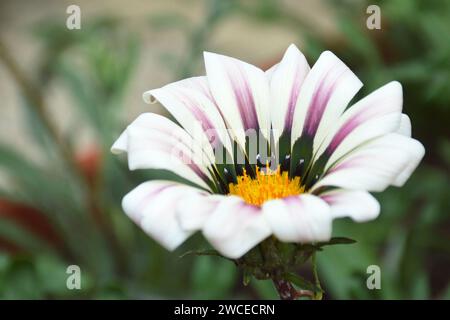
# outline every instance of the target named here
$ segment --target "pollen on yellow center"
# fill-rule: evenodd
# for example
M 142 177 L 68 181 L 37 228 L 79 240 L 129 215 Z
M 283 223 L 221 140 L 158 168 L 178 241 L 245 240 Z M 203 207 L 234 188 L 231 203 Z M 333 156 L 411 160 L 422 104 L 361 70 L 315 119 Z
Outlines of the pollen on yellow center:
M 269 200 L 287 197 L 300 194 L 304 192 L 304 187 L 300 185 L 300 176 L 289 180 L 288 172 L 281 172 L 279 165 L 276 170 L 271 170 L 267 165 L 265 172 L 259 169 L 259 167 L 256 168 L 256 176 L 254 179 L 246 173 L 245 168 L 243 175 L 237 177 L 237 183 L 233 184 L 229 184 L 229 194 L 239 196 L 244 199 L 247 203 L 258 206 Z

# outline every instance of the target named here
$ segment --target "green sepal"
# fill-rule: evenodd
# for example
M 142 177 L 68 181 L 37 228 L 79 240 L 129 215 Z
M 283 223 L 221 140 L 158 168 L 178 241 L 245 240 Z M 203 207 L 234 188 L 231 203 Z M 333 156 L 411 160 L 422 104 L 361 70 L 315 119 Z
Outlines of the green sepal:
M 243 284 L 244 286 L 248 286 L 250 282 L 252 277 L 252 273 L 250 272 L 248 271 L 250 270 L 244 269 L 243 274 Z

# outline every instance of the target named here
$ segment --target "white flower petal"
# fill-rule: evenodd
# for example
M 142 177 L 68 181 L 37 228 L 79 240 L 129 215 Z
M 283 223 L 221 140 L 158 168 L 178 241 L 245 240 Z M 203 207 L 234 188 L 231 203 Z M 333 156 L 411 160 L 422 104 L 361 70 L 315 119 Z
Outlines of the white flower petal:
M 397 130 L 400 124 L 403 98 L 402 95 L 402 88 L 399 82 L 394 81 L 387 84 L 370 94 L 352 106 L 342 115 L 321 146 L 318 152 L 320 155 L 324 150 L 329 156 L 328 167 L 343 156 L 363 143 L 372 139 Z
M 125 152 L 127 152 L 128 146 L 127 147 L 128 135 L 125 129 L 124 133 L 123 131 L 117 140 L 116 140 L 111 148 L 111 152 L 114 154 L 121 154 Z
M 177 208 L 177 217 L 182 228 L 186 230 L 196 231 L 202 229 L 204 224 L 214 211 L 217 207 L 220 202 L 226 196 L 214 194 L 215 195 L 207 194 L 199 194 L 190 197 L 186 197 L 179 201 Z
M 351 152 L 334 164 L 328 172 L 313 186 L 312 190 L 316 190 L 322 186 L 334 186 L 354 190 L 356 189 L 370 191 L 382 191 L 394 182 L 398 174 L 407 168 L 411 161 L 416 166 L 424 154 L 424 148 L 418 141 L 395 133 L 376 138 Z M 412 170 L 408 170 L 406 174 L 408 177 Z
M 425 154 L 425 149 L 423 145 L 418 141 L 414 139 L 409 139 L 412 146 L 403 150 L 408 153 L 409 157 L 406 167 L 400 172 L 392 183 L 392 185 L 399 187 L 403 186 L 412 174 L 419 164 Z
M 378 217 L 380 210 L 380 204 L 374 197 L 367 192 L 363 191 L 356 191 L 339 189 L 330 191 L 320 194 L 321 198 L 330 205 L 331 210 L 331 214 L 333 218 L 349 217 L 357 222 L 363 222 L 372 220 Z
M 197 76 L 188 78 L 172 83 L 183 88 L 189 89 L 201 94 L 207 97 L 211 102 L 215 103 L 208 84 L 206 76 Z M 143 95 L 143 99 L 145 103 L 151 104 L 156 102 L 155 97 L 151 95 L 149 91 L 145 91 Z
M 158 100 L 174 117 L 189 134 L 204 148 L 206 153 L 213 159 L 213 149 L 220 145 L 224 145 L 231 155 L 233 154 L 231 144 L 225 124 L 220 113 L 209 92 L 209 88 L 205 82 L 204 77 L 196 77 L 172 83 L 161 88 L 148 91 L 144 94 L 144 101 L 153 101 Z
M 271 230 L 264 217 L 260 208 L 246 203 L 239 197 L 229 196 L 224 198 L 206 222 L 203 231 L 204 236 L 212 245 L 216 249 L 226 257 L 235 259 L 240 257 L 246 253 L 256 245 L 266 238 L 271 234 Z
M 245 132 L 250 129 L 256 130 L 260 129 L 265 138 L 268 139 L 270 127 L 269 100 L 269 85 L 265 74 L 261 69 L 249 64 L 233 58 L 213 53 L 205 52 L 204 57 L 208 83 L 213 96 L 225 119 L 228 127 L 232 129 L 236 140 L 245 151 Z
M 397 176 L 392 184 L 395 186 L 403 186 L 409 178 L 412 173 L 417 167 L 425 153 L 425 149 L 421 143 L 415 140 L 416 141 L 417 147 L 416 146 L 417 151 L 412 151 L 410 155 L 410 160 L 405 168 Z M 396 132 L 407 137 L 411 137 L 412 132 L 412 128 L 410 118 L 406 114 L 402 114 L 400 126 Z
M 338 118 L 347 106 L 349 102 L 362 86 L 361 82 L 342 61 L 329 51 L 323 52 L 306 77 L 301 88 L 298 101 L 294 113 L 291 142 L 292 146 L 298 138 L 303 135 L 309 136 L 314 138 L 314 151 L 318 146 L 328 132 L 331 126 Z
M 165 117 L 155 114 L 147 113 L 139 116 L 125 131 L 114 144 L 112 149 L 117 152 L 121 151 L 128 153 L 128 163 L 131 170 L 140 169 L 163 169 L 172 171 L 178 175 L 191 181 L 209 190 L 208 182 L 212 180 L 211 176 L 207 168 L 210 163 L 210 160 L 197 145 L 187 132 Z
M 397 131 L 397 133 L 401 134 L 408 137 L 411 137 L 412 133 L 412 127 L 410 118 L 405 114 L 402 114 L 401 116 L 400 125 Z
M 310 70 L 310 68 L 304 56 L 295 45 L 291 44 L 285 53 L 281 61 L 276 68 L 269 72 L 270 80 L 271 106 L 270 108 L 271 112 L 272 127 L 274 135 L 274 140 L 277 144 L 281 134 L 286 130 L 290 132 L 292 126 L 293 116 L 301 88 L 304 80 Z
M 303 243 L 321 241 L 327 241 L 331 238 L 332 224 L 332 219 L 329 206 L 322 200 L 316 196 L 308 194 L 301 194 L 303 195 L 268 201 L 264 204 L 262 208 L 264 215 L 271 227 L 274 235 L 280 240 L 286 242 L 299 242 Z
M 277 64 L 276 64 L 272 66 L 268 69 L 265 72 L 265 74 L 270 84 L 271 77 L 273 76 L 274 71 L 278 68 L 279 64 L 278 62 Z
M 188 238 L 193 232 L 189 230 L 185 230 L 180 226 L 176 217 L 176 211 L 177 203 L 184 197 L 194 196 L 203 192 L 198 189 L 177 183 L 165 181 L 150 181 L 141 184 L 129 193 L 123 198 L 122 205 L 124 210 L 127 215 L 149 235 L 169 250 L 173 250 Z

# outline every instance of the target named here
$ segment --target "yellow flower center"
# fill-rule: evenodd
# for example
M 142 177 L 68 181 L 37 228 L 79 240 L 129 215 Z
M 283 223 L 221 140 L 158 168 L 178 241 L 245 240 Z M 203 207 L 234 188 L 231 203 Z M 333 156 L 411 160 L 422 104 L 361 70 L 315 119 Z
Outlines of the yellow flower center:
M 241 197 L 248 203 L 253 205 L 260 206 L 265 202 L 272 199 L 284 198 L 289 196 L 298 195 L 304 192 L 304 187 L 300 185 L 300 176 L 289 180 L 288 172 L 281 173 L 280 166 L 278 166 L 276 170 L 271 170 L 267 164 L 265 172 L 256 167 L 256 178 L 251 178 L 244 169 L 244 174 L 237 177 L 237 183 L 235 184 L 229 183 L 229 195 L 236 195 Z

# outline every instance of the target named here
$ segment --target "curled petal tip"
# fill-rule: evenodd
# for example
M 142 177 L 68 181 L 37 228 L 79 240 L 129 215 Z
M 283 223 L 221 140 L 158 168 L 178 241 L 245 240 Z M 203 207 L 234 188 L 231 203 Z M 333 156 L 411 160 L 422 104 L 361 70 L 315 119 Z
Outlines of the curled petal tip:
M 153 90 L 151 90 L 143 93 L 143 96 L 142 96 L 145 103 L 150 104 L 156 103 L 157 100 L 156 99 L 152 94 Z
M 390 82 L 390 83 L 393 87 L 394 89 L 399 91 L 402 96 L 403 94 L 403 88 L 400 82 L 395 80 L 395 81 Z

